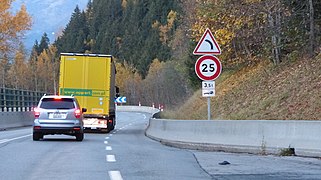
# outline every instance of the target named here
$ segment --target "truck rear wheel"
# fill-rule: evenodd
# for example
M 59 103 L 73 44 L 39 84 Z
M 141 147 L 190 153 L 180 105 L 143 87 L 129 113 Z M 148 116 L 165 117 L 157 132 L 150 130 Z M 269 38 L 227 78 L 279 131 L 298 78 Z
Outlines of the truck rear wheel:
M 109 119 L 107 124 L 107 128 L 108 132 L 109 132 L 115 129 L 115 123 L 116 125 L 115 118 L 116 117 L 112 117 L 112 119 Z M 109 121 L 112 120 L 112 122 Z

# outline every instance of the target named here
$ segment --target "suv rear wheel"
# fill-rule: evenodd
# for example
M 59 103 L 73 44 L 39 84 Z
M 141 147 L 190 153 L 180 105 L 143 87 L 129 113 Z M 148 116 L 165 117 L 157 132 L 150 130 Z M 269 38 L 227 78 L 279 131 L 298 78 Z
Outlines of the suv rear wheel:
M 43 138 L 43 134 L 39 133 L 33 133 L 33 140 L 36 141 L 37 141 Z
M 76 137 L 77 142 L 78 141 L 82 141 L 84 138 L 84 133 L 79 133 L 75 135 Z

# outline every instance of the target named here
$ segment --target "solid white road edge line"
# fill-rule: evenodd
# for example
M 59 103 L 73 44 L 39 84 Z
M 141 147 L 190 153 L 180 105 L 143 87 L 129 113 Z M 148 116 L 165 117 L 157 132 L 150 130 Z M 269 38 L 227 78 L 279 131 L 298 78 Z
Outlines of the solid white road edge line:
M 123 180 L 123 179 L 120 172 L 118 171 L 109 171 L 108 173 L 111 180 Z
M 115 156 L 113 155 L 106 155 L 106 161 L 109 162 L 116 162 Z
M 0 144 L 8 142 L 19 139 L 25 138 L 33 135 L 31 134 L 23 136 L 22 136 L 10 139 L 6 139 L 0 140 Z

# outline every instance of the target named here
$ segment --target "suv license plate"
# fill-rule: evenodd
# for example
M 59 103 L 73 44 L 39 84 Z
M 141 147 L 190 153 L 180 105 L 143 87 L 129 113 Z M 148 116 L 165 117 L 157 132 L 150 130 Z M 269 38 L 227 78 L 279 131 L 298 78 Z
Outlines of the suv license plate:
M 61 113 L 51 113 L 50 115 L 49 113 L 49 118 L 52 119 L 65 119 L 66 117 L 66 115 Z
M 53 116 L 53 118 L 58 119 L 62 118 L 62 115 L 57 113 L 54 113 Z

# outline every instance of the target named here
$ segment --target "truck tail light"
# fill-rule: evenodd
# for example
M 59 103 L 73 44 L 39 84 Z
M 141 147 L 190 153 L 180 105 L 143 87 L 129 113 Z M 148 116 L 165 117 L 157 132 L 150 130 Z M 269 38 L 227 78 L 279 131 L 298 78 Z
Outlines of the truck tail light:
M 76 118 L 80 118 L 81 117 L 81 113 L 80 109 L 76 109 L 74 113 L 75 113 L 75 116 Z
M 107 120 L 98 120 L 98 124 L 100 124 L 107 125 Z
M 40 114 L 40 109 L 38 108 L 34 108 L 34 114 L 35 118 L 39 118 Z

